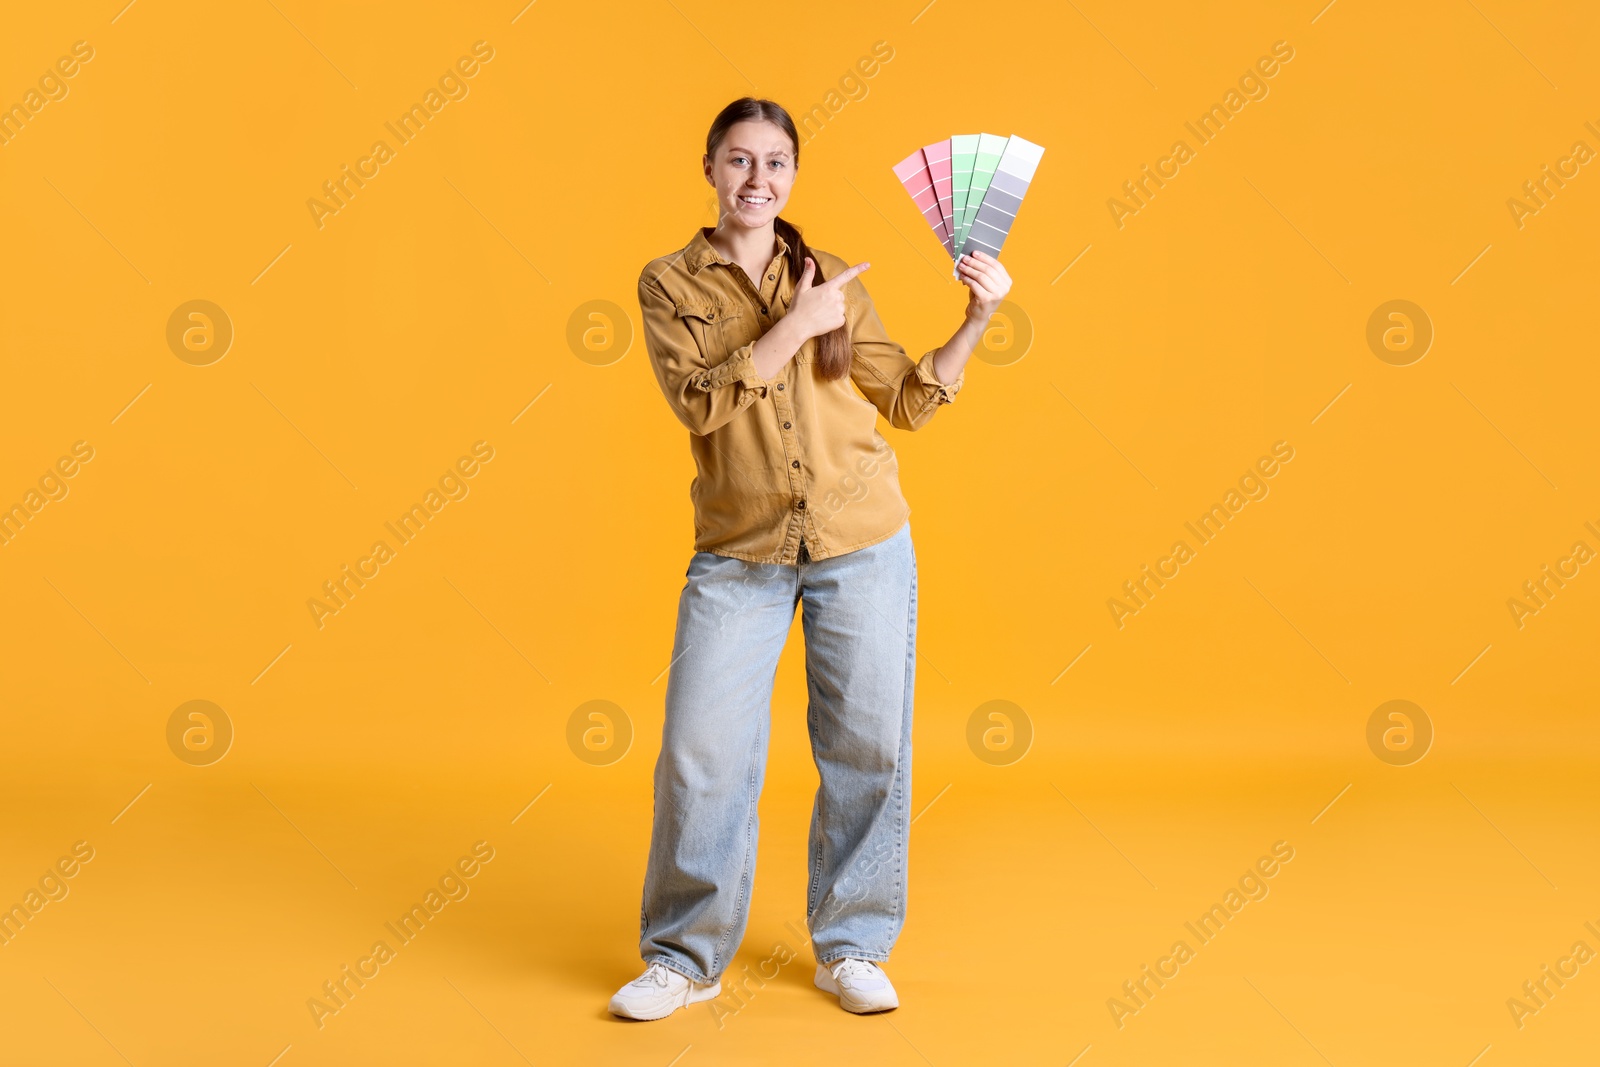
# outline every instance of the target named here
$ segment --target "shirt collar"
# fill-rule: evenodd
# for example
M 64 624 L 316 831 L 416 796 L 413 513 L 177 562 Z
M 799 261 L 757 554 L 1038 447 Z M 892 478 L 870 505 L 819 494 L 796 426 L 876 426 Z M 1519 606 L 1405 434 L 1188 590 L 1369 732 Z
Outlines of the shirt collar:
M 698 273 L 701 268 L 710 263 L 719 262 L 727 264 L 732 263 L 719 253 L 709 242 L 707 235 L 715 231 L 715 227 L 702 227 L 697 229 L 685 252 L 684 262 L 691 275 Z M 786 256 L 791 249 L 782 235 L 775 231 L 778 256 Z

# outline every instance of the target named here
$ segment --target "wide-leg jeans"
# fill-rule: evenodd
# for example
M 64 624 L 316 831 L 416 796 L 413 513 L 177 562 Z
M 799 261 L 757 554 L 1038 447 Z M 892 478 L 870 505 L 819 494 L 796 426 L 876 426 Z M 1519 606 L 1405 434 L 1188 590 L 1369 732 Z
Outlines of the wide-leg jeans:
M 910 521 L 887 540 L 817 562 L 802 552 L 797 565 L 760 564 L 707 552 L 693 554 L 680 597 L 661 748 L 655 769 L 653 823 L 641 912 L 641 956 L 704 983 L 716 979 L 735 955 L 745 932 L 755 875 L 759 800 L 765 772 L 775 671 L 797 607 L 801 609 L 809 696 L 807 722 L 819 780 L 810 827 L 807 923 L 817 961 L 827 964 L 846 956 L 884 962 L 902 929 L 906 909 L 917 581 Z

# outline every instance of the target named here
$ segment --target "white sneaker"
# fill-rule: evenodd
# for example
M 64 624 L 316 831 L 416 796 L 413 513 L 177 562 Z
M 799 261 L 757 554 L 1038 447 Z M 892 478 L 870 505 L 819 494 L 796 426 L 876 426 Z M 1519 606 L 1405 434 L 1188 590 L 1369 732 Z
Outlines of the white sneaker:
M 819 989 L 838 995 L 842 1008 L 853 1013 L 869 1013 L 891 1010 L 898 1007 L 898 998 L 894 987 L 882 969 L 875 962 L 851 958 L 843 958 L 828 965 L 818 964 L 814 983 Z
M 642 975 L 622 987 L 610 1000 L 608 1008 L 611 1013 L 636 1020 L 652 1020 L 664 1018 L 680 1008 L 717 997 L 722 989 L 720 979 L 712 983 L 698 983 L 668 968 L 659 962 L 651 962 Z

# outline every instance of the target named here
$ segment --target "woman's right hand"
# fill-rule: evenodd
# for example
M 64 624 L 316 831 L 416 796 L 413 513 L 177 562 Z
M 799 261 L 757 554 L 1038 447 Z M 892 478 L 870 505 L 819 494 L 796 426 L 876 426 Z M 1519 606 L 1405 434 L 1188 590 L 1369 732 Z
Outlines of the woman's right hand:
M 807 257 L 790 307 L 783 321 L 794 320 L 794 324 L 807 339 L 824 335 L 846 324 L 846 301 L 842 286 L 870 267 L 870 263 L 864 262 L 851 267 L 818 285 L 811 284 L 816 270 L 812 257 Z

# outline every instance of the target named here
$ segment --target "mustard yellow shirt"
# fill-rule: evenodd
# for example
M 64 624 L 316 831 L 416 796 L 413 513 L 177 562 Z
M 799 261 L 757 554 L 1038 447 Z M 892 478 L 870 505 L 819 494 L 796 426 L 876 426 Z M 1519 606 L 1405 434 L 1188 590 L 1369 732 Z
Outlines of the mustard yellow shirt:
M 754 343 L 788 311 L 796 282 L 787 266 L 788 243 L 778 234 L 776 255 L 757 280 L 715 250 L 704 227 L 680 251 L 654 259 L 642 270 L 638 287 L 645 343 L 653 371 L 672 411 L 688 430 L 697 473 L 689 488 L 695 516 L 695 549 L 760 563 L 795 565 L 802 538 L 812 559 L 821 560 L 883 541 L 901 530 L 911 510 L 900 489 L 896 454 L 876 428 L 880 413 L 894 428 L 916 431 L 957 395 L 965 378 L 942 384 L 933 369 L 934 348 L 915 362 L 888 335 L 859 276 L 843 286 L 854 359 L 848 376 L 828 382 L 816 370 L 816 338 L 808 339 L 774 379 L 760 378 L 751 359 Z M 837 256 L 812 248 L 812 257 L 825 278 L 836 277 L 851 265 Z

